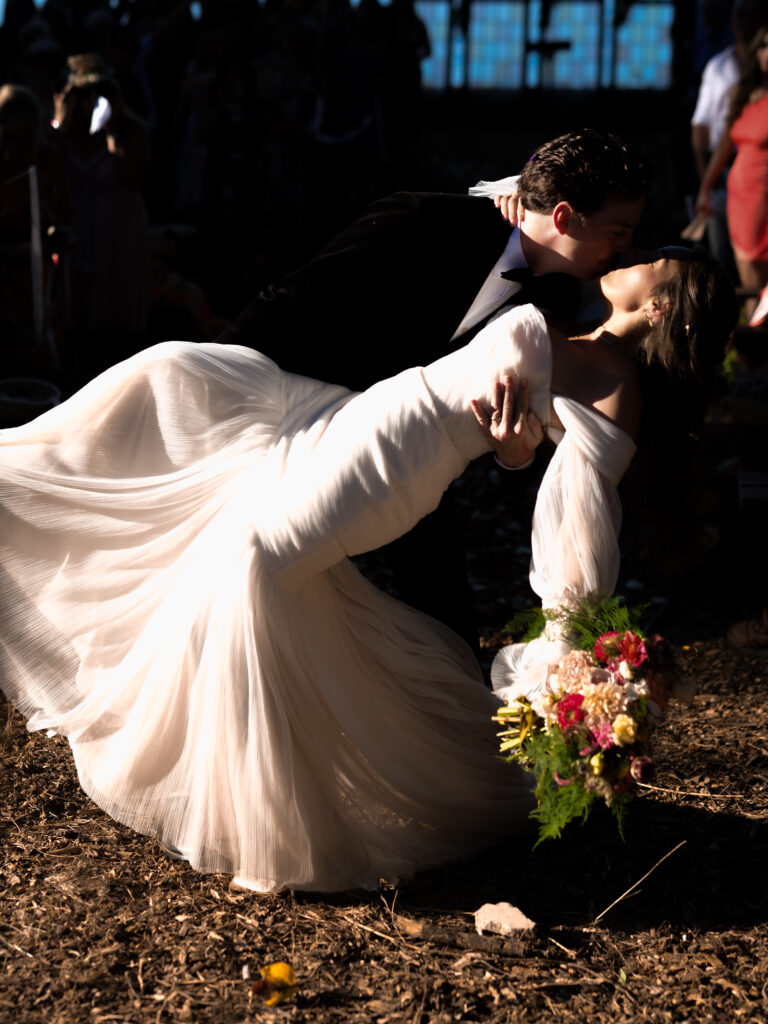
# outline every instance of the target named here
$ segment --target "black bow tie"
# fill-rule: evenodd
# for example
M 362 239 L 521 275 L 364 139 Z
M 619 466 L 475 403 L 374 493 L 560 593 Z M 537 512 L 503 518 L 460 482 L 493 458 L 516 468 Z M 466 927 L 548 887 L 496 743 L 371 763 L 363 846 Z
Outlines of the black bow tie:
M 503 271 L 500 275 L 504 280 L 515 281 L 524 284 L 530 283 L 534 276 L 533 272 L 530 267 L 526 266 L 525 267 L 513 268 Z
M 554 273 L 535 275 L 529 266 L 502 271 L 500 276 L 505 280 L 519 282 L 522 288 L 509 300 L 516 305 L 530 303 L 564 318 L 572 318 L 579 311 L 580 293 L 578 281 L 567 273 Z

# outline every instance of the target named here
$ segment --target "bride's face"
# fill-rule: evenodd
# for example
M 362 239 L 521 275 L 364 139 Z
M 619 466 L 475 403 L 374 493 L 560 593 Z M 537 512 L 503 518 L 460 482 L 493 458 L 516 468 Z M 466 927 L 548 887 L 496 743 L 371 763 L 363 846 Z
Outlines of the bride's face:
M 600 289 L 614 311 L 634 312 L 645 307 L 651 302 L 653 294 L 659 285 L 666 283 L 678 275 L 680 266 L 678 261 L 658 253 L 656 259 L 617 269 L 603 276 L 600 280 Z

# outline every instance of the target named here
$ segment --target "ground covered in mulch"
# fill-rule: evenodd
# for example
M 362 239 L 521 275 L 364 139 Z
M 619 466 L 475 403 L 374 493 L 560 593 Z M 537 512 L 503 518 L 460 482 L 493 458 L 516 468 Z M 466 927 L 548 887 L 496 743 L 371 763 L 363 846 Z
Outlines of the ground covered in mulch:
M 738 490 L 744 471 L 765 471 L 766 407 L 734 391 L 721 403 L 702 440 L 707 493 L 702 508 L 716 542 L 705 559 L 681 577 L 666 579 L 649 569 L 643 537 L 626 494 L 625 561 L 619 588 L 634 603 L 648 603 L 654 627 L 668 634 L 686 671 L 694 676 L 698 687 L 691 703 L 672 705 L 655 739 L 658 774 L 631 806 L 623 842 L 607 813 L 594 812 L 586 825 L 572 824 L 564 838 L 531 851 L 531 840 L 504 843 L 473 862 L 451 865 L 372 893 L 255 895 L 232 888 L 228 876 L 203 876 L 161 854 L 157 844 L 114 823 L 81 793 L 65 740 L 26 732 L 20 716 L 6 704 L 0 705 L 0 821 L 4 852 L 0 870 L 0 1021 L 24 1023 L 205 1021 L 227 1024 L 255 1019 L 428 1024 L 482 1021 L 745 1021 L 768 1021 L 768 706 L 768 652 L 734 649 L 723 642 L 726 627 L 765 604 L 765 504 Z M 533 602 L 526 580 L 528 491 L 514 523 L 488 464 L 480 460 L 456 490 L 464 516 L 486 662 L 508 637 L 502 629 L 513 613 Z M 537 924 L 514 939 L 475 934 L 473 914 L 483 903 L 511 902 Z M 284 960 L 294 968 L 300 989 L 281 1005 L 268 1007 L 254 985 L 262 965 Z

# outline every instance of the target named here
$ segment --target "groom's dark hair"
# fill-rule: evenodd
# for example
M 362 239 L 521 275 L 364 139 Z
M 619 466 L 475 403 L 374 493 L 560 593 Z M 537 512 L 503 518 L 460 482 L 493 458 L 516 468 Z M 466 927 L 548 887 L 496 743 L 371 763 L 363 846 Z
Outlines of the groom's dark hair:
M 594 129 L 583 129 L 570 132 L 544 144 L 536 150 L 522 170 L 519 181 L 520 200 L 525 209 L 546 214 L 562 201 L 569 202 L 579 214 L 586 216 L 601 208 L 610 200 L 634 200 L 644 196 L 648 185 L 649 170 L 636 152 L 614 134 Z

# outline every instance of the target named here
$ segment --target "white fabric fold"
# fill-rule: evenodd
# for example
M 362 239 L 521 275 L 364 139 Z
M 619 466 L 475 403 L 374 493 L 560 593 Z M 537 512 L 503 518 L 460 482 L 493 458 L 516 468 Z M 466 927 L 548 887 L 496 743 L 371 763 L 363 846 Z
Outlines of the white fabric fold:
M 52 729 L 68 737 L 82 786 L 112 817 L 175 848 L 198 870 L 232 872 L 240 883 L 258 890 L 367 888 L 481 850 L 502 836 L 529 831 L 530 787 L 524 773 L 499 762 L 493 715 L 498 705 L 466 645 L 447 628 L 377 590 L 346 560 L 345 553 L 372 548 L 414 524 L 485 442 L 466 405 L 463 429 L 440 418 L 445 407 L 416 368 L 361 395 L 285 373 L 259 353 L 234 347 L 167 343 L 147 350 L 106 372 L 71 399 L 25 426 L 0 433 L 0 685 L 36 729 Z
M 514 175 L 491 181 L 481 180 L 468 189 L 468 193 L 473 196 L 487 198 L 494 198 L 498 196 L 509 195 L 514 194 L 518 189 L 519 175 Z

